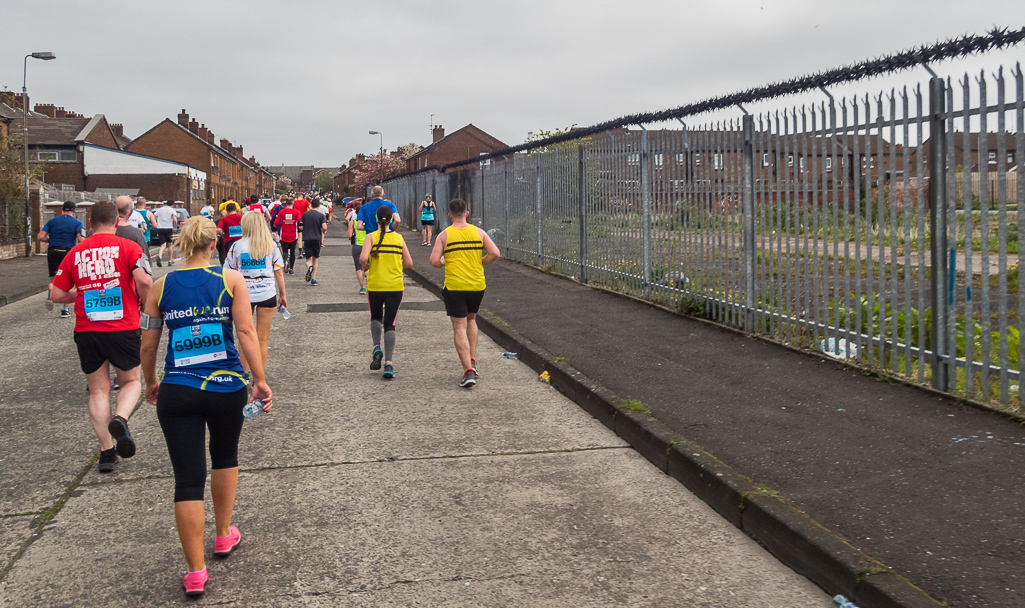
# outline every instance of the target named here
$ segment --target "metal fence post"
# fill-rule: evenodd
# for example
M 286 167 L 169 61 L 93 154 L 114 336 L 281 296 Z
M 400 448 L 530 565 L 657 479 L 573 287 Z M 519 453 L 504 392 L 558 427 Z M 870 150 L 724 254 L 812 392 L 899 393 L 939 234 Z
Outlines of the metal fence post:
M 743 148 L 742 203 L 744 239 L 745 305 L 744 327 L 746 332 L 753 332 L 756 328 L 755 310 L 756 306 L 755 263 L 755 217 L 754 170 L 754 117 L 746 113 L 743 117 Z
M 579 229 L 580 244 L 579 245 L 579 279 L 581 283 L 587 283 L 587 261 L 588 257 L 587 246 L 587 216 L 586 209 L 584 147 L 583 142 L 578 140 L 578 179 Z
M 946 288 L 948 268 L 947 257 L 947 226 L 945 208 L 946 165 L 945 160 L 946 145 L 945 116 L 945 82 L 940 78 L 931 78 L 930 83 L 930 147 L 928 160 L 929 178 L 929 203 L 931 242 L 931 273 L 930 284 L 932 319 L 930 330 L 933 354 L 931 360 L 933 388 L 946 392 L 949 387 L 946 359 L 949 355 L 947 341 L 947 305 Z
M 480 228 L 486 230 L 485 215 L 486 203 L 485 174 L 483 162 L 480 165 L 480 190 L 481 194 L 480 205 L 480 212 L 479 216 L 480 220 Z
M 535 151 L 535 170 L 536 192 L 537 250 L 537 267 L 543 266 L 543 229 L 542 206 L 541 168 L 540 156 L 540 151 Z
M 510 236 L 510 210 L 508 173 L 509 169 L 508 165 L 511 160 L 507 158 L 503 163 L 504 171 L 503 189 L 504 193 L 505 225 L 505 256 L 509 257 L 511 237 Z
M 652 192 L 651 175 L 650 139 L 649 131 L 642 126 L 640 160 L 640 178 L 642 194 L 643 234 L 643 289 L 644 297 L 650 297 L 651 287 L 651 252 L 652 248 L 651 235 L 651 196 Z

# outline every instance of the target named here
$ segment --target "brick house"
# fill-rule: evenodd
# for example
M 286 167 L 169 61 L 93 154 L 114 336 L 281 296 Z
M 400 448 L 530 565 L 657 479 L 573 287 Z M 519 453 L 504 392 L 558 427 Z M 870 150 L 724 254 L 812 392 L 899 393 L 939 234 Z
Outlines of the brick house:
M 252 158 L 246 161 L 242 146 L 233 146 L 226 138 L 221 138 L 217 146 L 214 133 L 190 118 L 184 109 L 177 117 L 177 122 L 165 119 L 128 144 L 127 150 L 139 154 L 178 162 L 202 171 L 207 175 L 204 198 L 213 202 L 220 202 L 223 198 L 240 201 L 251 194 L 272 193 L 274 177 Z
M 468 125 L 446 136 L 444 126 L 438 125 L 433 127 L 433 143 L 407 159 L 407 171 L 413 171 L 432 166 L 439 166 L 468 159 L 477 157 L 483 154 L 489 154 L 508 147 L 507 145 L 486 133 L 472 124 Z
M 28 145 L 30 162 L 36 166 L 42 165 L 44 183 L 67 185 L 78 191 L 86 191 L 86 173 L 84 168 L 82 152 L 83 146 L 87 144 L 108 149 L 120 150 L 114 134 L 103 115 L 99 114 L 91 118 L 52 118 L 48 116 L 29 116 L 28 121 Z

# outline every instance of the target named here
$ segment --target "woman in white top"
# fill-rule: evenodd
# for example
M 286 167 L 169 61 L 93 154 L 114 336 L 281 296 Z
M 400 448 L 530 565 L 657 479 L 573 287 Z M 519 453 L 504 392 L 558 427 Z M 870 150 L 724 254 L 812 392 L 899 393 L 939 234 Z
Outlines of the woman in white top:
M 279 306 L 286 307 L 285 287 L 283 276 L 284 259 L 273 240 L 262 213 L 248 210 L 241 219 L 242 238 L 233 243 L 225 259 L 224 268 L 238 270 L 245 279 L 250 302 L 256 313 L 256 326 L 264 367 L 267 363 L 269 335 L 275 309 Z M 248 375 L 249 366 L 244 355 L 240 353 L 242 364 Z

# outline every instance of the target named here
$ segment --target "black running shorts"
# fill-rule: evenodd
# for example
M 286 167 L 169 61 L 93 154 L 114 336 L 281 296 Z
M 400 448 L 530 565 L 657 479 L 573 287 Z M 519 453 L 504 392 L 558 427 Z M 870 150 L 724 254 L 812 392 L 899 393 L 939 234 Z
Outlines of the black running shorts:
M 272 296 L 272 297 L 263 301 L 259 302 L 251 302 L 251 307 L 255 310 L 257 307 L 262 308 L 277 308 L 277 296 Z
M 321 254 L 321 242 L 318 240 L 310 240 L 308 241 L 304 241 L 303 246 L 303 250 L 306 258 L 319 258 Z
M 128 371 L 140 366 L 141 333 L 140 329 L 117 331 L 95 331 L 75 332 L 74 339 L 77 346 L 82 371 L 87 374 L 95 372 L 107 361 L 116 368 L 122 371 Z
M 157 232 L 158 240 L 158 244 L 162 245 L 165 244 L 171 244 L 173 241 L 173 229 L 158 229 Z
M 47 248 L 47 259 L 49 275 L 51 277 L 55 277 L 60 265 L 64 258 L 70 250 L 69 248 L 61 247 L 54 247 L 52 246 Z
M 484 290 L 478 291 L 451 291 L 447 289 L 443 289 L 443 298 L 445 305 L 447 315 L 451 317 L 460 318 L 465 318 L 469 314 L 477 314 L 484 295 Z

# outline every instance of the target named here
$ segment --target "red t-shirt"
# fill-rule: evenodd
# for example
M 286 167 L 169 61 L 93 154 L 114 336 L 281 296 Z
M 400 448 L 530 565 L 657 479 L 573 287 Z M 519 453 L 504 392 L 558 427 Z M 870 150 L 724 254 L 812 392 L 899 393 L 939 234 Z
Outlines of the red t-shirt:
M 225 216 L 219 221 L 218 228 L 222 231 L 224 244 L 227 244 L 239 240 L 242 236 L 241 221 L 242 217 L 241 214 L 234 213 Z
M 281 227 L 281 240 L 290 243 L 297 240 L 297 224 L 302 214 L 297 210 L 293 208 L 284 208 L 278 213 L 275 225 Z
M 262 214 L 266 215 L 266 211 L 262 205 L 260 204 L 251 204 L 248 208 L 249 211 L 257 211 Z
M 293 208 L 299 211 L 300 215 L 304 213 L 309 209 L 310 205 L 309 201 L 302 199 L 294 201 Z
M 135 330 L 139 328 L 139 301 L 133 273 L 144 253 L 137 243 L 111 234 L 99 233 L 89 237 L 71 249 L 60 265 L 52 284 L 65 292 L 77 287 L 77 296 L 74 307 L 76 315 L 75 332 Z

